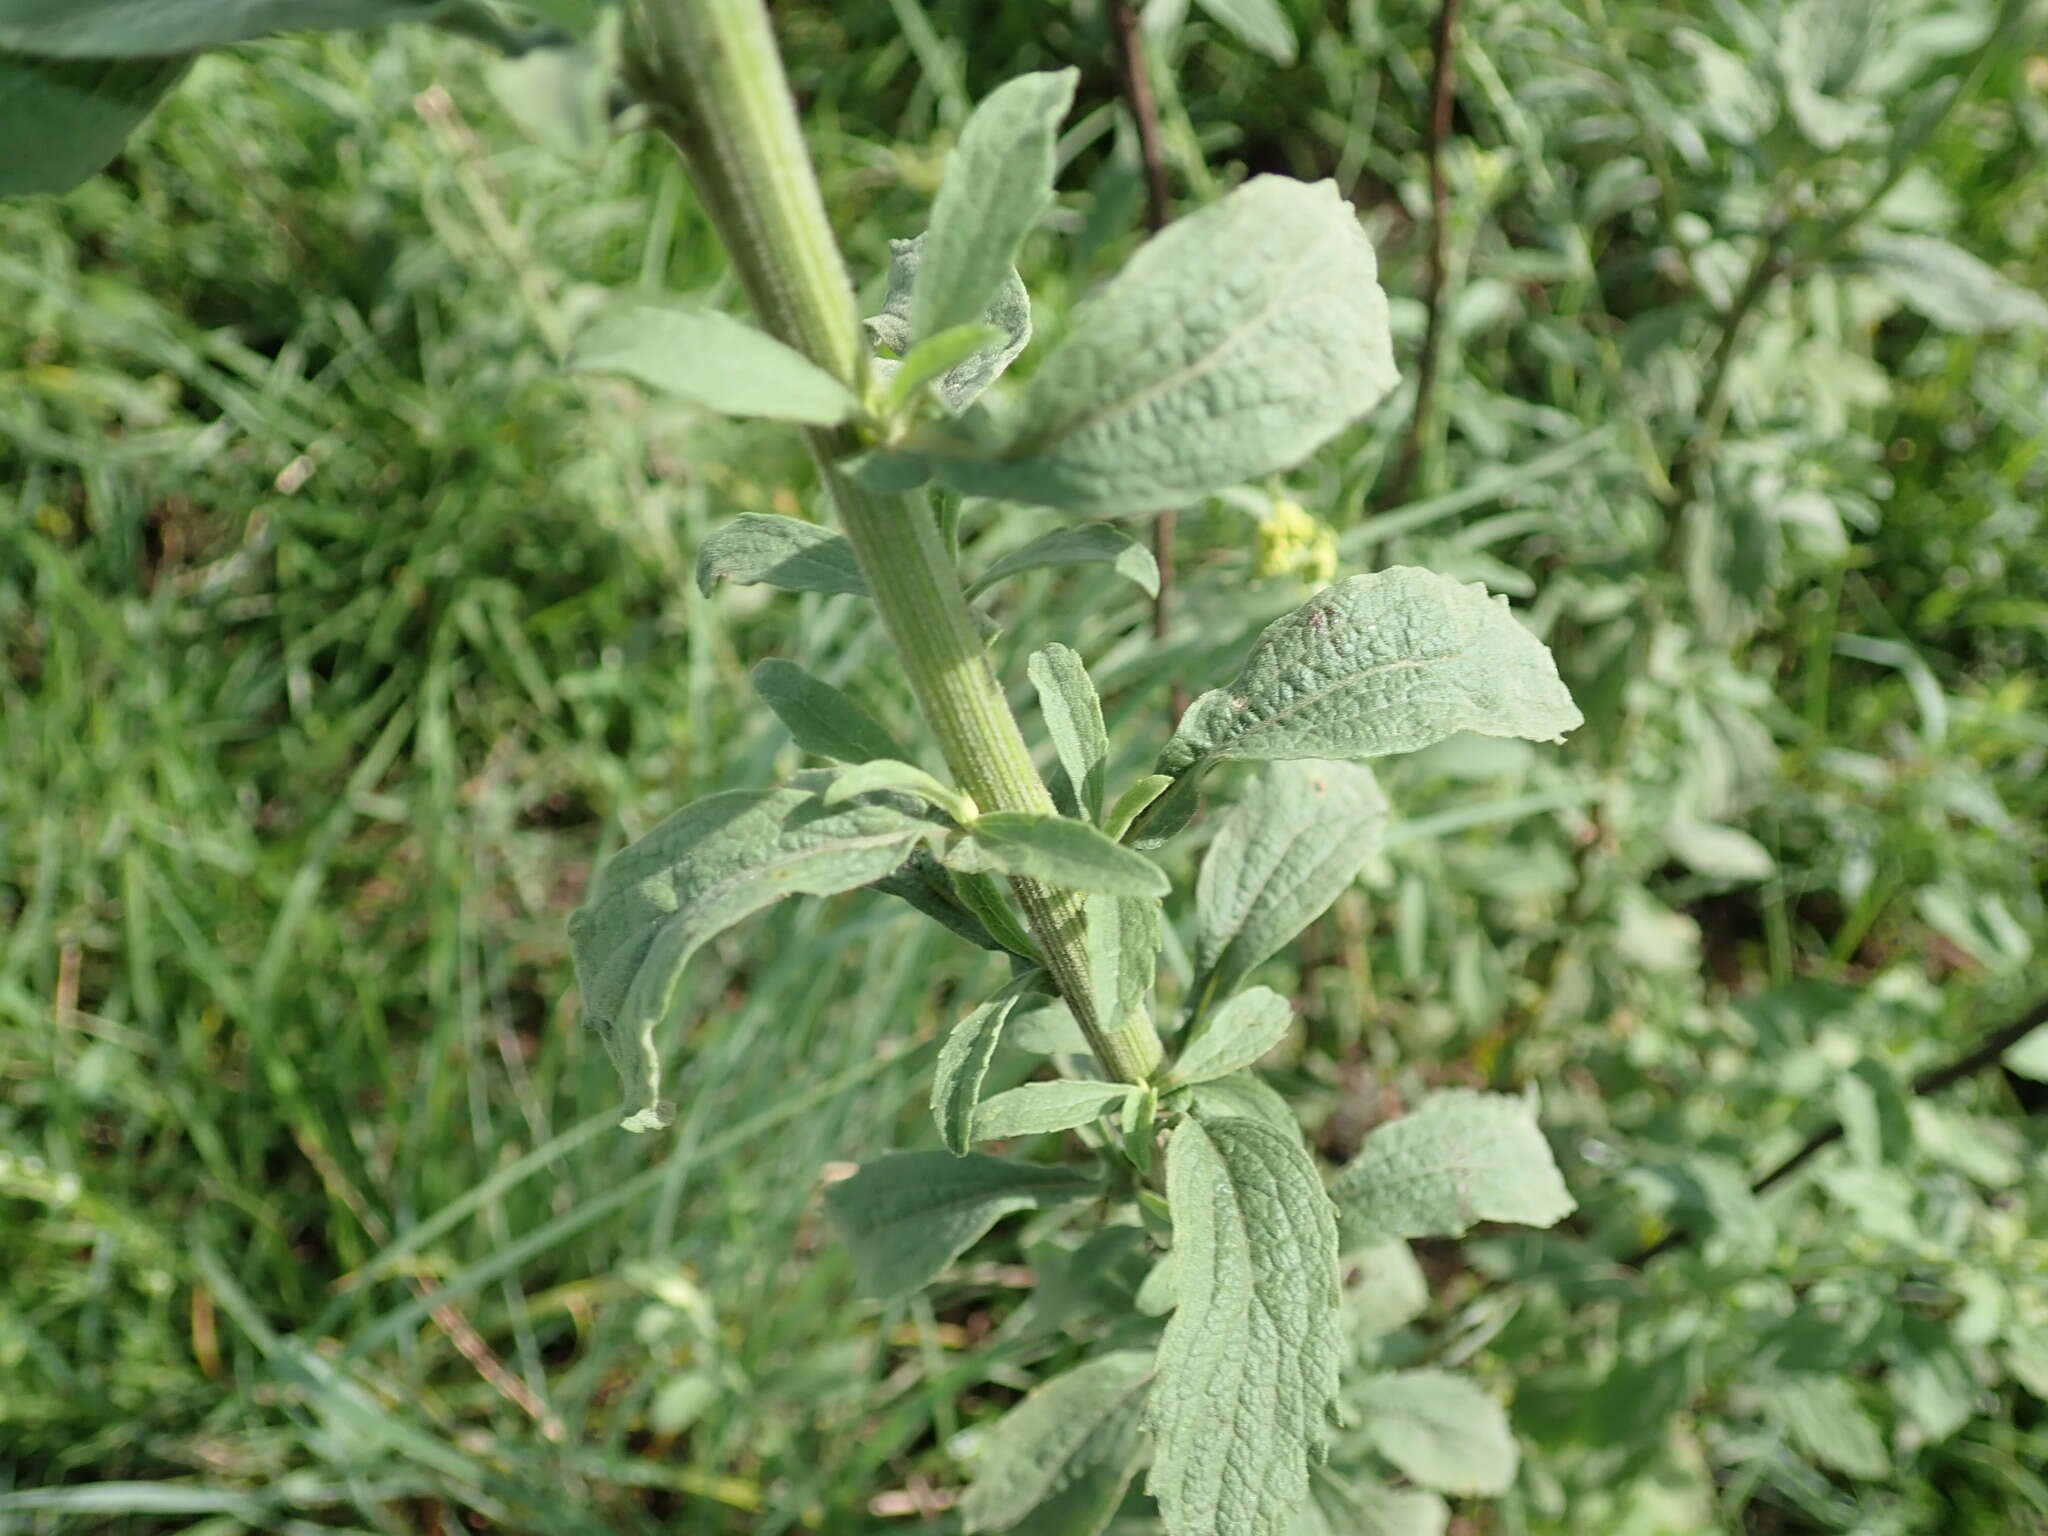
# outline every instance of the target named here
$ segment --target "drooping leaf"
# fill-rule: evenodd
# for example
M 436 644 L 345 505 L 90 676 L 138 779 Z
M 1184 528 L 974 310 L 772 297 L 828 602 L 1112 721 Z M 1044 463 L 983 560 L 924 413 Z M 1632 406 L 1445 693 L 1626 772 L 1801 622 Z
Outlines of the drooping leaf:
M 897 869 L 871 883 L 874 889 L 901 899 L 970 943 L 997 952 L 1013 952 L 1030 958 L 1030 948 L 1011 951 L 1009 944 L 998 938 L 974 911 L 961 901 L 952 876 L 928 849 L 917 847 Z
M 713 531 L 700 546 L 696 569 L 697 587 L 706 597 L 721 580 L 738 585 L 766 584 L 783 590 L 868 596 L 868 590 L 850 544 L 842 535 L 812 523 L 782 516 L 746 513 Z
M 0 191 L 0 197 L 67 192 L 105 167 L 120 151 L 127 138 L 180 79 L 190 60 L 180 57 L 123 60 L 22 57 L 0 51 Z
M 959 1507 L 964 1530 L 970 1533 L 1031 1531 L 1040 1536 L 1096 1536 L 1114 1512 L 1135 1470 L 1141 1450 L 1140 1427 L 1144 1397 L 1151 1381 L 1153 1362 L 1148 1351 L 1128 1350 L 1102 1355 L 1038 1386 L 982 1435 L 986 1448 L 976 1457 L 974 1481 Z
M 973 1117 L 972 1132 L 974 1141 L 988 1141 L 1061 1131 L 1090 1123 L 1137 1091 L 1130 1084 L 1067 1080 L 1028 1083 L 982 1100 Z
M 1155 556 L 1144 545 L 1107 523 L 1085 523 L 1055 530 L 994 561 L 968 588 L 968 596 L 976 596 L 1000 581 L 1028 570 L 1076 564 L 1108 564 L 1151 597 L 1158 596 L 1159 572 Z
M 1037 958 L 1037 945 L 996 881 L 984 875 L 955 870 L 945 870 L 956 897 L 996 937 L 1012 952 L 1027 958 Z
M 1024 876 L 1066 888 L 1115 896 L 1163 897 L 1171 886 L 1158 866 L 1085 823 L 1061 816 L 1022 812 L 985 812 L 977 819 L 969 835 L 956 842 L 945 855 L 947 866 L 970 873 Z
M 1199 1036 L 1185 1049 L 1174 1063 L 1167 1082 L 1175 1085 L 1201 1083 L 1224 1077 L 1250 1067 L 1284 1038 L 1294 1019 L 1289 1001 L 1266 987 L 1254 987 L 1229 999 L 1210 1015 Z
M 1495 1400 L 1470 1380 L 1439 1369 L 1394 1372 L 1369 1378 L 1356 1393 L 1362 1431 L 1374 1448 L 1411 1480 L 1424 1487 L 1446 1493 L 1473 1495 L 1504 1493 L 1512 1484 L 1520 1458 L 1505 1414 Z
M 607 308 L 578 336 L 569 365 L 580 370 L 623 374 L 660 391 L 727 414 L 819 425 L 835 425 L 859 414 L 859 402 L 845 385 L 788 345 L 735 318 L 719 312 L 642 303 L 626 303 Z
M 1245 44 L 1283 66 L 1292 64 L 1296 56 L 1296 39 L 1292 24 L 1276 0 L 1196 0 L 1202 10 Z
M 1072 102 L 1078 71 L 1070 69 L 1017 76 L 990 93 L 973 111 L 950 158 L 933 208 L 911 301 L 912 339 L 918 342 L 954 326 L 980 320 L 1009 273 L 1021 243 L 1052 197 L 1056 129 Z
M 1156 1377 L 1146 1410 L 1156 1449 L 1148 1484 L 1175 1536 L 1284 1536 L 1307 1495 L 1309 1466 L 1325 1442 L 1327 1414 L 1337 1388 L 1337 1258 L 1335 1221 L 1314 1166 L 1298 1142 L 1250 1119 L 1184 1120 L 1173 1131 L 1167 1158 L 1167 1194 L 1173 1222 L 1175 1308 L 1158 1348 Z
M 891 1153 L 826 1189 L 825 1207 L 851 1252 L 864 1294 L 885 1300 L 925 1286 L 1004 1215 L 1085 1198 L 1096 1191 L 1095 1183 L 1071 1169 L 1020 1164 L 973 1154 L 957 1158 L 946 1151 Z
M 684 808 L 612 858 L 599 872 L 583 905 L 569 920 L 570 941 L 586 1018 L 600 1033 L 627 1089 L 627 1129 L 644 1130 L 667 1124 L 674 1111 L 659 1095 L 660 1063 L 653 1032 L 666 1019 L 683 967 L 707 939 L 789 894 L 828 895 L 862 886 L 891 872 L 930 824 L 886 806 L 867 804 L 829 811 L 806 789 L 786 788 L 720 793 Z
M 970 354 L 938 377 L 937 393 L 945 408 L 956 415 L 966 410 L 1013 362 L 1030 340 L 1032 329 L 1030 301 L 1022 280 L 1013 267 L 1004 274 L 979 320 L 1002 334 L 1003 341 Z M 905 355 L 915 349 L 911 314 L 912 298 L 928 237 L 921 234 L 910 240 L 892 240 L 888 285 L 882 312 L 863 321 L 872 343 Z M 907 488 L 928 478 L 928 468 L 915 455 L 891 455 L 866 478 L 873 489 Z M 870 365 L 877 379 L 892 386 L 901 361 L 878 358 Z
M 1940 327 L 1962 334 L 2048 326 L 2048 300 L 2015 282 L 1971 254 L 1937 237 L 1921 234 L 1869 232 L 1861 237 L 1861 255 L 1905 304 Z
M 790 732 L 802 751 L 856 765 L 877 758 L 902 760 L 906 755 L 882 727 L 841 692 L 788 660 L 772 658 L 757 664 L 750 676 L 755 690 Z
M 188 53 L 285 31 L 363 28 L 410 20 L 427 20 L 446 7 L 446 0 L 9 0 L 0 10 L 0 47 L 56 57 L 123 59 Z
M 1380 400 L 1395 382 L 1386 308 L 1371 246 L 1334 186 L 1261 175 L 1147 242 L 1113 281 L 1075 312 L 1065 340 L 1029 382 L 1006 441 L 992 457 L 970 452 L 933 458 L 939 476 L 964 492 L 1038 503 L 1089 517 L 1178 506 L 1241 481 L 1290 467 Z
M 1222 819 L 1201 866 L 1196 888 L 1197 970 L 1217 992 L 1228 995 L 1255 968 L 1321 915 L 1354 879 L 1383 838 L 1388 806 L 1370 769 L 1358 764 L 1307 759 L 1268 764 Z
M 1028 987 L 1014 982 L 976 1008 L 950 1031 L 936 1061 L 929 1105 L 945 1146 L 956 1155 L 966 1155 L 974 1141 L 976 1107 L 980 1103 L 982 1086 L 1008 1018 Z
M 1357 1243 L 1426 1236 L 1462 1237 L 1479 1220 L 1504 1221 L 1539 1227 L 1551 1226 L 1575 1210 L 1528 1100 L 1454 1088 L 1430 1094 L 1413 1112 L 1376 1129 L 1330 1190 L 1344 1216 L 1347 1239 Z
M 1109 746 L 1099 699 L 1079 654 L 1057 642 L 1030 655 L 1027 672 L 1039 696 L 1042 716 L 1076 800 L 1076 814 L 1092 823 L 1099 822 L 1103 812 L 1104 782 Z

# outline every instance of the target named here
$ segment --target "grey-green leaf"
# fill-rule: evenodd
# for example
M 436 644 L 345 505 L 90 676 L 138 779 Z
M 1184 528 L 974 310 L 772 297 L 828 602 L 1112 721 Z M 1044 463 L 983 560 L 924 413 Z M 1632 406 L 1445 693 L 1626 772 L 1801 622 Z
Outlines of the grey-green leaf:
M 1243 42 L 1282 66 L 1292 64 L 1296 56 L 1296 39 L 1292 24 L 1275 0 L 1196 0 L 1202 10 Z
M 974 804 L 968 796 L 911 764 L 885 757 L 855 764 L 836 773 L 823 798 L 828 805 L 835 805 L 877 792 L 896 792 L 920 799 L 962 824 L 974 818 Z
M 719 312 L 631 302 L 606 309 L 578 338 L 569 362 L 576 369 L 624 374 L 660 391 L 724 413 L 818 425 L 835 425 L 859 414 L 859 402 L 846 386 L 786 344 L 735 318 Z
M 755 690 L 788 729 L 802 751 L 848 763 L 860 763 L 878 758 L 903 759 L 906 755 L 885 730 L 838 689 L 784 659 L 772 658 L 757 664 L 751 675 Z
M 1119 1023 L 1144 1006 L 1152 987 L 1164 934 L 1164 914 L 1158 899 L 1097 896 L 1087 899 L 1084 909 L 1085 945 L 1097 1016 L 1106 1021 Z
M 0 196 L 65 193 L 105 167 L 119 153 L 126 139 L 181 77 L 189 61 L 183 57 L 122 60 L 29 58 L 0 53 L 0 143 L 6 155 L 0 162 Z
M 1229 999 L 1209 1017 L 1202 1031 L 1174 1062 L 1167 1081 L 1175 1086 L 1207 1082 L 1248 1068 L 1282 1041 L 1292 1024 L 1292 1009 L 1287 999 L 1265 987 L 1254 987 Z
M 1413 1112 L 1376 1129 L 1330 1189 L 1344 1216 L 1347 1241 L 1358 1243 L 1424 1236 L 1462 1237 L 1478 1221 L 1493 1220 L 1547 1228 L 1571 1213 L 1577 1206 L 1564 1184 L 1528 1101 L 1518 1097 L 1452 1088 L 1428 1095 Z
M 975 1139 L 976 1111 L 986 1073 L 1009 1017 L 1025 989 L 1014 982 L 975 1009 L 950 1032 L 938 1055 L 929 1105 L 945 1146 L 956 1155 L 966 1155 Z
M 1063 1131 L 1092 1122 L 1136 1091 L 1130 1084 L 1061 1080 L 1024 1084 L 981 1101 L 973 1116 L 972 1139 L 978 1142 Z
M 404 20 L 426 20 L 445 7 L 445 0 L 9 0 L 0 11 L 0 46 L 39 55 L 81 58 L 137 58 L 187 53 L 285 31 L 371 27 Z
M 1360 764 L 1303 758 L 1265 765 L 1222 820 L 1201 865 L 1196 887 L 1197 970 L 1218 993 L 1229 994 L 1255 968 L 1329 908 L 1379 846 L 1386 828 L 1387 804 L 1370 769 Z
M 1056 643 L 1030 655 L 1027 672 L 1039 696 L 1042 716 L 1077 803 L 1077 814 L 1089 822 L 1100 822 L 1103 813 L 1104 783 L 1109 746 L 1099 699 L 1081 657 L 1068 646 Z
M 1909 307 L 1945 329 L 1964 334 L 2023 328 L 2048 328 L 2048 300 L 2008 278 L 1972 254 L 1936 237 L 1918 234 L 1872 232 L 1861 237 L 1861 255 Z
M 1056 529 L 993 562 L 968 588 L 968 596 L 976 596 L 998 582 L 1028 570 L 1077 564 L 1107 564 L 1150 596 L 1157 597 L 1160 575 L 1154 554 L 1142 544 L 1112 525 L 1097 522 Z
M 1186 1120 L 1174 1129 L 1167 1156 L 1167 1194 L 1173 1222 L 1175 1308 L 1162 1338 L 1146 1416 L 1156 1444 L 1148 1485 L 1175 1536 L 1284 1536 L 1307 1495 L 1309 1464 L 1326 1442 L 1326 1416 L 1338 1386 L 1338 1267 L 1334 1219 L 1316 1170 L 1299 1143 L 1249 1119 Z
M 1451 1515 L 1447 1504 L 1438 1494 L 1414 1489 L 1397 1490 L 1375 1480 L 1361 1477 L 1339 1477 L 1327 1468 L 1317 1468 L 1312 1480 L 1311 1497 L 1293 1536 L 1445 1536 Z
M 1153 1373 L 1150 1351 L 1128 1350 L 1102 1355 L 1038 1386 L 981 1436 L 986 1448 L 976 1457 L 974 1481 L 958 1508 L 967 1533 L 1013 1532 L 1022 1527 L 1046 1536 L 1094 1536 L 1109 1519 L 1135 1470 L 1141 1448 L 1140 1427 L 1143 1401 Z
M 1010 1162 L 973 1154 L 957 1158 L 944 1151 L 895 1153 L 863 1166 L 854 1176 L 826 1188 L 825 1207 L 851 1251 L 864 1293 L 882 1300 L 900 1296 L 927 1284 L 1004 1215 L 1084 1199 L 1096 1191 L 1095 1183 L 1073 1170 Z
M 1184 505 L 1218 489 L 1292 466 L 1379 401 L 1396 381 L 1385 306 L 1371 246 L 1334 186 L 1261 175 L 1148 241 L 1116 278 L 1075 312 L 1065 340 L 1029 382 L 1007 441 L 992 458 L 963 454 L 934 460 L 939 476 L 965 492 L 1043 504 L 1088 517 Z
M 721 580 L 738 585 L 764 584 L 783 590 L 867 596 L 868 590 L 850 543 L 840 534 L 812 523 L 784 516 L 746 513 L 714 530 L 701 545 L 695 571 L 699 589 L 706 597 Z
M 585 902 L 570 919 L 572 950 L 586 1018 L 600 1033 L 627 1089 L 628 1129 L 643 1130 L 667 1124 L 673 1109 L 660 1098 L 660 1061 L 652 1036 L 668 1014 L 682 970 L 705 940 L 789 894 L 827 895 L 856 888 L 888 874 L 930 824 L 883 805 L 858 805 L 828 812 L 813 794 L 798 788 L 726 792 L 701 800 L 672 816 L 611 859 L 599 873 Z
M 947 866 L 970 873 L 1022 876 L 1070 889 L 1115 896 L 1163 897 L 1171 887 L 1163 871 L 1143 856 L 1116 843 L 1094 827 L 1071 818 L 1027 812 L 985 812 L 977 819 L 969 835 L 956 842 L 945 855 Z
M 937 387 L 941 404 L 954 415 L 964 412 L 1009 366 L 1028 343 L 1032 332 L 1030 301 L 1022 280 L 1013 267 L 1006 271 L 979 319 L 1005 337 L 1000 343 L 971 353 L 940 376 Z M 889 279 L 882 312 L 863 321 L 872 342 L 903 354 L 914 351 L 911 300 L 929 235 L 919 235 L 913 239 L 892 241 Z M 875 489 L 902 488 L 922 483 L 929 471 L 920 458 L 898 455 L 863 477 Z M 892 385 L 903 362 L 880 358 L 871 363 L 877 377 Z M 877 459 L 879 450 L 866 457 Z
M 1276 1089 L 1252 1073 L 1241 1072 L 1195 1085 L 1186 1090 L 1187 1102 L 1195 1114 L 1207 1120 L 1236 1117 L 1255 1120 L 1298 1143 L 1302 1140 L 1300 1125 L 1293 1108 Z
M 961 900 L 953 877 L 926 848 L 915 848 L 901 866 L 872 883 L 872 888 L 902 900 L 966 941 L 992 951 L 1029 954 L 1029 946 L 1012 952 L 1008 943 L 996 936 L 978 914 Z
M 1020 244 L 1051 199 L 1056 131 L 1072 102 L 1078 72 L 1070 69 L 1019 76 L 1002 84 L 976 107 L 952 152 L 933 209 L 911 303 L 913 343 L 981 318 L 1011 269 Z
M 940 382 L 969 359 L 1001 347 L 1010 339 L 998 327 L 976 320 L 946 329 L 917 343 L 900 361 L 881 360 L 875 365 L 878 372 L 886 368 L 885 385 L 877 402 L 880 415 L 893 418 L 924 387 Z
M 1419 568 L 1397 567 L 1341 581 L 1267 627 L 1231 685 L 1203 694 L 1190 706 L 1159 761 L 1159 772 L 1186 775 L 1217 759 L 1367 758 L 1424 748 L 1459 732 L 1552 741 L 1583 722 L 1545 646 L 1516 619 L 1501 597 Z
M 1391 1373 L 1367 1379 L 1357 1394 L 1362 1430 L 1369 1442 L 1406 1476 L 1423 1487 L 1447 1493 L 1470 1495 L 1500 1495 L 1512 1485 L 1519 1461 L 1518 1449 L 1506 1416 L 1496 1401 L 1471 1381 L 1442 1370 L 1425 1369 Z

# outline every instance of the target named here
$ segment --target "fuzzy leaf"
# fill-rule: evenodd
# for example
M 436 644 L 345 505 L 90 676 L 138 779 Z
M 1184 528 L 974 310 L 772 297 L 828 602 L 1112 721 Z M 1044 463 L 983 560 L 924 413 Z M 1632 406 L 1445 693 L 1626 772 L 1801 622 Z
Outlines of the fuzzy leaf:
M 975 1009 L 950 1032 L 938 1055 L 929 1105 L 945 1146 L 956 1155 L 966 1155 L 973 1143 L 976 1112 L 985 1076 L 1009 1017 L 1026 988 L 1015 982 Z
M 834 425 L 859 414 L 859 402 L 845 385 L 784 343 L 733 317 L 714 311 L 635 303 L 609 307 L 579 336 L 569 360 L 572 368 L 623 374 L 655 389 L 723 413 L 819 425 Z
M 750 676 L 757 693 L 783 723 L 803 752 L 853 764 L 880 758 L 901 759 L 907 756 L 886 731 L 838 689 L 787 660 L 772 658 L 757 664 Z
M 182 76 L 189 61 L 182 57 L 109 60 L 20 57 L 0 52 L 0 144 L 7 150 L 0 162 L 0 196 L 65 193 L 98 172 L 117 156 L 128 137 Z
M 1376 1129 L 1330 1190 L 1344 1214 L 1347 1238 L 1358 1243 L 1424 1236 L 1458 1237 L 1482 1220 L 1514 1222 L 1537 1227 L 1551 1226 L 1576 1209 L 1526 1099 L 1454 1088 L 1430 1094 L 1412 1113 Z
M 1009 340 L 1004 331 L 984 322 L 977 321 L 955 326 L 919 342 L 889 369 L 877 406 L 883 416 L 892 418 L 924 387 L 941 381 L 969 359 L 999 348 Z
M 1359 1477 L 1341 1478 L 1324 1468 L 1318 1468 L 1312 1480 L 1311 1498 L 1292 1536 L 1445 1536 L 1450 1521 L 1449 1507 L 1439 1495 L 1421 1490 L 1397 1490 L 1375 1480 Z
M 1148 1485 L 1175 1536 L 1284 1536 L 1307 1496 L 1309 1464 L 1326 1442 L 1326 1418 L 1338 1384 L 1338 1269 L 1334 1217 L 1313 1165 L 1298 1142 L 1251 1120 L 1186 1118 L 1174 1129 L 1167 1154 L 1167 1194 L 1173 1222 L 1175 1308 L 1158 1348 L 1156 1378 L 1146 1409 L 1156 1448 Z
M 1163 910 L 1157 898 L 1091 897 L 1084 906 L 1085 940 L 1091 986 L 1098 1016 L 1104 1020 L 1120 1022 L 1144 1005 L 1153 985 L 1164 932 Z
M 707 939 L 789 894 L 827 895 L 856 888 L 889 874 L 930 824 L 886 806 L 861 804 L 830 812 L 806 789 L 730 791 L 701 800 L 672 816 L 607 862 L 568 927 L 586 1018 L 600 1033 L 627 1089 L 627 1129 L 644 1130 L 667 1124 L 674 1111 L 659 1095 L 660 1061 L 652 1036 L 669 1012 L 678 980 L 689 959 Z
M 1906 305 L 1944 329 L 1965 334 L 2021 328 L 2048 328 L 2048 300 L 2010 279 L 1975 256 L 1935 236 L 1900 233 L 1868 233 L 1860 241 L 1863 256 Z
M 1175 1060 L 1167 1081 L 1176 1085 L 1203 1083 L 1247 1069 L 1282 1041 L 1292 1024 L 1293 1012 L 1287 999 L 1265 987 L 1255 987 L 1229 999 L 1211 1015 L 1201 1033 Z
M 1251 1072 L 1241 1072 L 1194 1085 L 1185 1091 L 1189 1106 L 1196 1115 L 1207 1120 L 1235 1117 L 1255 1120 L 1298 1143 L 1303 1136 L 1293 1108 L 1279 1092 Z
M 1087 822 L 1099 822 L 1103 812 L 1104 782 L 1109 746 L 1100 703 L 1093 684 L 1078 654 L 1065 645 L 1056 643 L 1030 655 L 1027 672 L 1039 696 L 1042 716 L 1076 800 L 1076 813 Z
M 700 548 L 696 568 L 697 587 L 706 597 L 721 580 L 740 585 L 764 584 L 783 590 L 868 596 L 868 590 L 850 544 L 840 533 L 790 517 L 744 513 L 710 533 Z
M 999 344 L 975 351 L 940 376 L 937 388 L 941 404 L 954 415 L 963 412 L 1002 374 L 1027 345 L 1032 333 L 1030 301 L 1022 280 L 1013 267 L 1006 271 L 979 319 L 1005 337 Z M 921 234 L 910 240 L 892 240 L 889 279 L 882 312 L 863 321 L 871 341 L 904 355 L 914 350 L 911 310 L 913 292 L 929 237 Z M 928 467 L 913 455 L 888 455 L 866 479 L 874 489 L 908 488 L 928 478 Z M 870 365 L 877 378 L 891 386 L 903 362 L 879 358 Z
M 1139 1461 L 1142 1404 L 1152 1376 L 1152 1357 L 1148 1351 L 1128 1350 L 1102 1355 L 1035 1388 L 984 1434 L 986 1449 L 976 1458 L 974 1482 L 958 1507 L 966 1533 L 1011 1532 L 1024 1528 L 1043 1536 L 1096 1536 L 1114 1512 Z
M 1055 530 L 996 560 L 967 590 L 971 598 L 1004 579 L 1031 569 L 1090 563 L 1108 564 L 1151 597 L 1157 597 L 1160 577 L 1156 559 L 1148 548 L 1107 523 L 1085 523 Z
M 863 1292 L 885 1300 L 925 1286 L 1004 1215 L 1085 1198 L 1096 1192 L 1096 1184 L 1073 1170 L 1010 1162 L 973 1154 L 958 1158 L 944 1151 L 893 1153 L 863 1166 L 852 1178 L 827 1186 L 825 1207 L 852 1253 Z
M 1118 844 L 1087 823 L 1061 816 L 1022 812 L 986 812 L 977 819 L 969 835 L 956 842 L 944 856 L 947 866 L 970 873 L 1025 876 L 1070 889 L 1130 897 L 1163 897 L 1171 887 L 1164 873 L 1153 862 Z
M 1201 9 L 1245 44 L 1282 66 L 1295 62 L 1297 44 L 1292 24 L 1276 0 L 1196 0 Z
M 1030 380 L 1005 443 L 991 456 L 935 457 L 938 475 L 964 492 L 1043 504 L 1088 517 L 1184 505 L 1216 490 L 1292 466 L 1380 400 L 1396 381 L 1386 309 L 1372 248 L 1334 185 L 1262 175 L 1151 239 L 1098 295 L 1077 308 L 1065 340 Z
M 1175 782 L 1169 775 L 1151 774 L 1138 779 L 1120 795 L 1104 817 L 1104 830 L 1110 836 L 1122 840 L 1135 822 L 1160 796 L 1171 789 Z
M 961 900 L 952 876 L 926 848 L 916 848 L 900 867 L 872 883 L 872 889 L 897 897 L 972 944 L 995 952 L 1012 952 L 1009 945 L 995 936 L 979 915 Z M 1029 956 L 1029 947 L 1013 952 Z
M 1268 764 L 1221 820 L 1196 881 L 1197 970 L 1219 994 L 1229 995 L 1249 973 L 1319 917 L 1353 881 L 1384 836 L 1388 806 L 1370 769 L 1358 764 L 1306 759 Z
M 1130 1084 L 1089 1081 L 1063 1081 L 1031 1082 L 992 1096 L 980 1103 L 973 1116 L 972 1133 L 974 1141 L 989 1141 L 1062 1131 L 1092 1122 L 1136 1091 Z
M 57 57 L 126 59 L 185 53 L 287 31 L 374 27 L 397 21 L 426 20 L 444 7 L 445 0 L 175 0 L 9 0 L 0 10 L 0 47 Z
M 896 759 L 881 758 L 866 761 L 846 768 L 835 774 L 823 797 L 826 804 L 835 805 L 880 791 L 893 791 L 920 799 L 959 822 L 971 820 L 974 814 L 973 802 L 963 792 L 942 783 L 924 770 Z
M 1512 1485 L 1520 1456 L 1507 1418 L 1497 1402 L 1473 1382 L 1439 1369 L 1392 1372 L 1366 1380 L 1357 1395 L 1363 1433 L 1370 1443 L 1407 1477 L 1425 1488 L 1463 1495 L 1501 1494 Z

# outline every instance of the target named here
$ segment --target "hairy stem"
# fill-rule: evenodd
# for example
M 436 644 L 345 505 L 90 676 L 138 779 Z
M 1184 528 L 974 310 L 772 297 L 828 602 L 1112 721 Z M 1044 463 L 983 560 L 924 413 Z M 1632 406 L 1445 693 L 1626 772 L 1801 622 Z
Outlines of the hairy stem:
M 864 367 L 852 289 L 829 225 L 762 0 L 636 0 L 633 71 L 638 87 L 679 149 L 764 326 L 858 391 Z M 862 445 L 850 429 L 806 429 L 809 447 L 918 702 L 959 785 L 984 809 L 1052 814 L 1055 809 L 982 648 L 942 533 L 923 499 L 878 495 L 855 484 L 837 466 Z M 1020 878 L 1013 885 L 1051 976 L 1106 1072 L 1123 1081 L 1144 1082 L 1163 1055 L 1149 1017 L 1101 1020 L 1093 1004 L 1079 895 Z

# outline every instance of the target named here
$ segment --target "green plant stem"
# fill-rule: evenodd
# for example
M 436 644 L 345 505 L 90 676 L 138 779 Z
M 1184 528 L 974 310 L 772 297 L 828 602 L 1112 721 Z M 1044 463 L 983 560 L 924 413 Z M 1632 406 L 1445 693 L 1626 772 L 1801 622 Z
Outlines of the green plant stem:
M 765 327 L 858 391 L 865 371 L 851 286 L 828 222 L 762 0 L 637 0 L 632 74 L 679 150 Z M 984 809 L 1051 814 L 1056 810 L 985 656 L 944 537 L 923 498 L 882 496 L 852 482 L 838 464 L 862 446 L 852 429 L 807 429 L 808 445 L 916 697 L 958 784 Z M 1148 1016 L 1109 1021 L 1097 1017 L 1086 954 L 1082 897 L 1034 880 L 1016 879 L 1012 885 L 1053 980 L 1106 1072 L 1122 1081 L 1145 1082 L 1164 1054 Z

